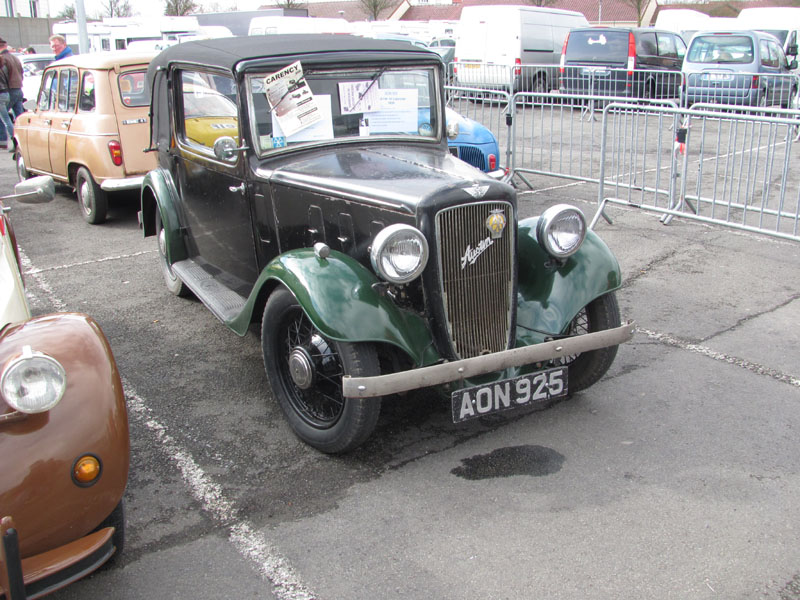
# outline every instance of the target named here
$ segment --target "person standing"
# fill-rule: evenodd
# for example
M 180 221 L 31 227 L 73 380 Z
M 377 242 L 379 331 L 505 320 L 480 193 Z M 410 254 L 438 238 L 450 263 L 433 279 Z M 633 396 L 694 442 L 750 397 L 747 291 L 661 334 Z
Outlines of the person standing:
M 12 153 L 14 150 L 13 133 L 13 125 L 9 115 L 10 101 L 8 78 L 9 71 L 6 62 L 6 56 L 0 53 L 0 123 L 2 126 L 2 131 L 0 131 L 0 148 L 8 148 Z
M 54 61 L 73 55 L 73 51 L 66 43 L 66 39 L 61 35 L 56 34 L 49 37 L 50 46 L 55 55 Z
M 13 113 L 15 119 L 25 111 L 23 104 L 23 92 L 22 88 L 23 76 L 23 68 L 20 60 L 9 51 L 7 43 L 4 39 L 0 38 L 0 53 L 7 68 L 8 76 L 8 88 L 10 99 L 9 106 Z

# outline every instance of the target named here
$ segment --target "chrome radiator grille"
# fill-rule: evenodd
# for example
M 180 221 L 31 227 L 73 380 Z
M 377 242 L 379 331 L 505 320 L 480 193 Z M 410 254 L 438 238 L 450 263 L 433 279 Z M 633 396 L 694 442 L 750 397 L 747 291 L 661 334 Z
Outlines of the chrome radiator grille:
M 443 210 L 436 215 L 436 230 L 441 288 L 446 321 L 453 351 L 461 359 L 506 349 L 510 344 L 514 301 L 514 258 L 516 229 L 512 205 L 506 202 L 479 202 Z M 505 221 L 505 226 L 495 239 L 489 228 L 490 220 L 495 225 Z

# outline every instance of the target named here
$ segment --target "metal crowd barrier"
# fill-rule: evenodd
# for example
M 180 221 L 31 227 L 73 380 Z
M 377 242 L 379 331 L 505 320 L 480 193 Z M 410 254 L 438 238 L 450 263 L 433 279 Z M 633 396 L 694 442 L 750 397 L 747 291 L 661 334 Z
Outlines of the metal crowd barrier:
M 630 105 L 613 103 L 606 107 L 603 114 L 598 209 L 589 227 L 594 227 L 601 216 L 611 222 L 605 210 L 608 204 L 631 206 L 658 213 L 665 224 L 676 216 L 774 236 L 800 242 L 800 176 L 792 172 L 791 163 L 799 158 L 794 132 L 800 127 L 800 111 L 759 109 L 722 112 L 717 105 L 714 110 L 652 107 L 645 112 L 631 109 Z M 648 124 L 654 121 L 671 122 L 675 128 L 674 135 L 646 135 Z
M 796 178 L 789 167 L 800 151 L 800 110 L 779 108 L 780 104 L 796 108 L 800 81 L 796 76 L 772 76 L 772 96 L 754 106 L 719 104 L 723 96 L 713 96 L 708 103 L 695 103 L 693 109 L 687 109 L 686 79 L 680 86 L 678 97 L 652 97 L 675 96 L 674 92 L 637 95 L 643 88 L 633 81 L 627 96 L 616 96 L 614 86 L 601 86 L 597 72 L 588 71 L 583 81 L 593 93 L 563 93 L 572 89 L 568 79 L 562 79 L 558 90 L 545 93 L 522 92 L 466 86 L 447 87 L 448 106 L 488 127 L 498 139 L 512 184 L 533 187 L 529 175 L 544 175 L 598 184 L 598 210 L 590 226 L 595 226 L 609 204 L 634 206 L 659 213 L 666 225 L 675 215 L 799 241 L 800 173 Z M 678 74 L 671 72 L 641 72 L 661 79 L 661 90 L 671 90 Z M 765 82 L 761 76 L 756 76 L 757 86 Z
M 798 93 L 800 89 L 800 77 L 794 74 L 760 74 L 714 71 L 686 74 L 683 89 L 682 106 L 689 108 L 698 103 L 711 103 L 742 107 L 769 107 L 796 108 Z

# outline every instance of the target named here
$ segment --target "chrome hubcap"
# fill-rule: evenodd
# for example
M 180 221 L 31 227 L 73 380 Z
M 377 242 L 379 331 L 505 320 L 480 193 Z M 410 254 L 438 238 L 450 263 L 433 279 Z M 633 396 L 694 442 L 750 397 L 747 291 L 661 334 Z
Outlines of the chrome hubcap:
M 81 185 L 79 189 L 79 194 L 82 205 L 87 212 L 90 210 L 89 187 L 88 182 L 84 181 Z
M 296 386 L 303 390 L 309 389 L 313 385 L 314 379 L 314 367 L 313 362 L 307 350 L 302 347 L 296 347 L 289 353 L 289 372 L 292 379 Z

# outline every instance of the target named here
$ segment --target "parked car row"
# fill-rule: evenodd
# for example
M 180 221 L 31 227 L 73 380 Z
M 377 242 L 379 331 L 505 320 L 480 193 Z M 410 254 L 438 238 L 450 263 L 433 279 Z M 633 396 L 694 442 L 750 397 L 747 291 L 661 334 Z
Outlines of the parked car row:
M 145 70 L 156 52 L 142 53 L 125 51 L 87 54 L 68 58 L 51 65 L 44 71 L 34 110 L 24 113 L 15 124 L 16 163 L 20 180 L 39 174 L 46 174 L 75 188 L 83 216 L 87 222 L 98 225 L 106 220 L 110 198 L 114 192 L 139 189 L 146 173 L 156 166 L 155 154 L 143 152 L 149 143 L 150 90 L 145 86 Z M 474 121 L 448 110 L 447 117 L 452 123 L 449 140 L 454 154 L 479 169 L 502 175 L 498 143 L 489 129 Z
M 688 45 L 678 33 L 646 27 L 590 27 L 581 13 L 550 8 L 517 6 L 475 6 L 463 8 L 454 60 L 454 85 L 517 92 L 547 93 L 556 90 L 563 94 L 645 99 L 679 99 L 687 106 L 700 102 L 741 105 L 789 107 L 796 104 L 798 81 L 792 73 L 797 67 L 797 61 L 787 59 L 781 41 L 770 33 L 762 31 L 711 31 L 697 33 Z
M 633 337 L 633 323 L 622 323 L 615 294 L 622 282 L 618 261 L 574 206 L 556 205 L 534 218 L 519 219 L 515 189 L 499 179 L 499 148 L 482 126 L 445 109 L 445 66 L 438 55 L 404 42 L 331 35 L 278 35 L 191 42 L 170 47 L 157 55 L 113 54 L 85 55 L 54 63 L 45 69 L 35 109 L 21 117 L 15 130 L 17 171 L 24 184 L 35 173 L 75 186 L 86 221 L 103 222 L 109 193 L 130 188 L 141 193 L 139 221 L 145 236 L 153 236 L 168 293 L 196 297 L 232 332 L 244 336 L 253 324 L 260 325 L 263 360 L 273 397 L 297 437 L 323 453 L 349 452 L 367 441 L 376 426 L 383 399 L 427 387 L 444 393 L 455 423 L 556 401 L 594 385 L 611 367 L 619 345 Z M 14 315 L 0 331 L 0 441 L 3 457 L 13 456 L 22 435 L 64 438 L 60 445 L 37 442 L 31 460 L 44 455 L 47 468 L 17 460 L 0 475 L 3 534 L 13 551 L 0 568 L 0 584 L 10 600 L 52 589 L 78 568 L 68 560 L 82 548 L 82 575 L 106 561 L 123 543 L 122 497 L 128 469 L 128 431 L 120 379 L 108 343 L 89 316 L 69 314 L 30 318 L 15 261 Z M 91 509 L 63 516 L 58 508 L 14 504 L 18 488 L 46 499 L 42 485 Z M 71 567 L 66 572 L 48 563 L 56 555 Z M 12 263 L 13 251 L 4 249 L 5 263 Z M 78 410 L 89 418 L 67 419 Z M 73 452 L 73 435 L 83 444 Z

